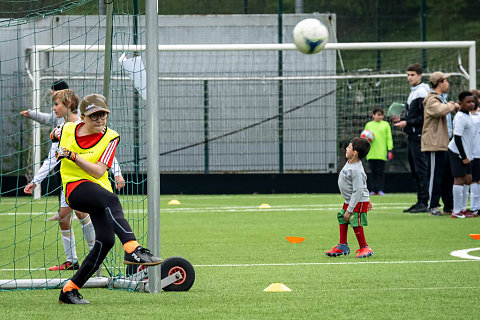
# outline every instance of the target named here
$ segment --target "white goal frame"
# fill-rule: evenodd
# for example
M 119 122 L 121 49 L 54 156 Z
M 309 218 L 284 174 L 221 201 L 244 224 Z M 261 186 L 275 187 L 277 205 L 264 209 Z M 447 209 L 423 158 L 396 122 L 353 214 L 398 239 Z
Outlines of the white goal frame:
M 419 42 L 376 42 L 354 43 L 327 43 L 324 50 L 370 50 L 393 49 L 421 49 L 444 48 L 468 48 L 468 72 L 462 73 L 469 81 L 469 89 L 476 89 L 476 54 L 475 41 L 421 41 Z M 103 45 L 60 45 L 56 46 L 48 45 L 37 45 L 26 49 L 31 52 L 32 60 L 32 70 L 30 74 L 30 78 L 32 83 L 32 93 L 33 109 L 38 111 L 41 105 L 40 83 L 43 78 L 41 75 L 40 60 L 41 53 L 54 52 L 105 52 L 107 46 Z M 293 43 L 286 43 L 284 44 L 209 44 L 187 45 L 158 45 L 158 51 L 277 51 L 297 50 Z M 34 121 L 32 129 L 34 161 L 34 173 L 39 171 L 41 164 L 41 157 L 40 148 L 41 142 L 40 125 Z M 146 49 L 146 45 L 112 45 L 112 52 L 144 52 Z M 329 75 L 327 76 L 317 76 L 305 77 L 309 79 L 335 79 L 358 78 L 379 78 L 382 76 L 376 75 L 349 75 L 345 76 Z M 40 198 L 41 193 L 41 189 L 39 185 L 34 191 L 34 199 Z M 268 80 L 283 80 L 294 79 L 295 77 L 286 77 L 269 77 Z M 392 75 L 389 74 L 388 77 L 404 77 L 404 74 Z

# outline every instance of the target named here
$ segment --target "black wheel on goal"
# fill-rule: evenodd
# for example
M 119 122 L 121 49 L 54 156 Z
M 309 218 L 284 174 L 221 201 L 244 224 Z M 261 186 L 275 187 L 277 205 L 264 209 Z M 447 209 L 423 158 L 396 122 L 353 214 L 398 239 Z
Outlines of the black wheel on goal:
M 181 257 L 169 257 L 162 262 L 161 267 L 161 275 L 162 279 L 163 279 L 174 273 L 178 271 L 182 275 L 182 279 L 179 280 L 162 289 L 165 291 L 187 291 L 193 286 L 195 279 L 195 272 L 192 264 L 187 260 Z

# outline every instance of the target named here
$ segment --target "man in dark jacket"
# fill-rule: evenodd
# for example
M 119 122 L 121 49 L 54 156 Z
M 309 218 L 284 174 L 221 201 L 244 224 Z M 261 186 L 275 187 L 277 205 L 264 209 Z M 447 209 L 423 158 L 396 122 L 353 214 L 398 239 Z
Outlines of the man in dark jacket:
M 420 64 L 416 63 L 411 65 L 407 68 L 407 78 L 412 88 L 407 101 L 407 111 L 405 119 L 393 118 L 394 126 L 402 128 L 407 135 L 407 151 L 409 164 L 411 169 L 411 173 L 416 185 L 417 195 L 417 202 L 403 212 L 417 213 L 418 212 L 428 212 L 428 204 L 429 198 L 427 164 L 425 155 L 421 150 L 421 138 L 423 123 L 424 112 L 423 105 L 423 99 L 427 96 L 430 89 L 428 85 L 421 82 L 422 76 L 422 68 Z

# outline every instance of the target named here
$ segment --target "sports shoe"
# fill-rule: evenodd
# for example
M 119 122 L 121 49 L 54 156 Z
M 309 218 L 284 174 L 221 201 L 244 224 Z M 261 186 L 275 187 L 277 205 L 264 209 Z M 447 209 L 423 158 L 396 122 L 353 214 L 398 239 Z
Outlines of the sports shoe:
M 442 215 L 446 215 L 450 216 L 451 215 L 453 210 L 444 209 L 442 213 Z
M 439 207 L 435 208 L 431 208 L 430 211 L 430 215 L 433 216 L 442 216 L 442 212 L 441 212 Z
M 155 256 L 147 249 L 140 246 L 139 246 L 131 253 L 129 253 L 125 252 L 124 263 L 124 264 L 131 265 L 144 265 L 151 266 L 160 264 L 164 261 L 160 258 Z
M 78 262 L 73 263 L 69 261 L 67 261 L 62 264 L 50 267 L 49 270 L 52 271 L 72 270 L 77 270 L 79 269 L 79 265 Z
M 467 218 L 473 218 L 478 217 L 478 214 L 475 212 L 473 212 L 467 209 L 467 210 L 461 212 L 461 214 L 462 214 Z
M 414 213 L 429 212 L 429 210 L 426 205 L 419 203 L 417 204 L 416 204 L 414 208 L 409 211 L 410 213 Z
M 59 297 L 59 303 L 62 304 L 90 304 L 89 300 L 84 299 L 82 295 L 79 293 L 77 289 L 72 289 L 71 291 L 63 292 L 63 290 L 61 290 Z
M 407 209 L 406 209 L 402 211 L 406 213 L 409 212 L 413 209 L 414 209 L 417 204 L 413 204 L 412 206 Z
M 369 193 L 370 196 L 375 195 L 377 195 L 377 193 L 376 193 L 372 191 L 372 192 Z
M 359 258 L 364 258 L 372 256 L 374 253 L 372 249 L 370 247 L 366 246 L 366 247 L 361 248 L 357 250 L 356 249 L 356 253 L 359 253 L 354 257 Z
M 58 212 L 56 213 L 52 216 L 46 219 L 48 221 L 57 221 L 59 220 L 59 216 Z
M 461 212 L 459 213 L 453 213 L 452 211 L 451 218 L 458 218 L 462 219 L 465 218 L 465 214 L 464 216 Z
M 350 253 L 350 249 L 349 248 L 348 243 L 344 244 L 339 244 L 330 250 L 326 252 L 326 255 L 332 257 L 336 257 L 342 255 L 347 255 Z
M 377 195 L 381 196 L 385 196 L 385 193 L 384 192 L 380 190 L 377 194 Z

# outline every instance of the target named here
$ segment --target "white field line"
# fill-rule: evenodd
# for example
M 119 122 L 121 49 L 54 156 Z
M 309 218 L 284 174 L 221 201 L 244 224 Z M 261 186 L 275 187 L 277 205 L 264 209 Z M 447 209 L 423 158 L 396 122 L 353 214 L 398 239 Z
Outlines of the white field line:
M 473 256 L 469 254 L 471 251 L 475 251 L 480 250 L 480 248 L 473 248 L 469 249 L 457 250 L 450 253 L 453 256 L 461 258 L 466 259 L 480 260 L 480 257 L 478 256 Z
M 399 287 L 396 287 L 392 288 L 355 288 L 333 289 L 328 289 L 320 290 L 321 291 L 328 292 L 357 291 L 402 291 L 425 290 L 466 290 L 479 289 L 479 287 L 409 287 L 405 288 Z
M 271 206 L 275 207 L 289 207 L 293 206 L 300 207 L 311 207 L 334 206 L 338 206 L 342 205 L 341 200 L 329 203 L 307 204 L 302 204 L 274 205 Z M 410 202 L 393 202 L 377 203 L 374 201 L 372 201 L 374 207 L 378 205 L 387 206 L 407 206 Z M 27 202 L 23 203 L 18 203 L 12 202 L 11 204 L 16 204 L 17 208 L 18 207 L 29 205 L 44 205 L 44 203 Z M 183 205 L 168 205 L 167 204 L 168 208 L 172 208 L 181 209 Z M 265 199 L 259 199 L 258 204 L 259 205 L 266 202 Z M 232 208 L 243 207 L 245 206 L 232 206 Z M 8 203 L 0 202 L 0 204 L 10 204 Z M 319 199 L 319 201 L 323 201 L 326 199 Z M 201 204 L 192 204 L 195 205 L 201 206 Z M 124 204 L 124 208 L 125 207 L 129 206 Z M 50 205 L 55 206 L 55 203 Z M 251 207 L 257 207 L 255 206 L 248 206 Z M 219 208 L 218 206 L 213 208 Z M 168 209 L 162 206 L 163 208 Z
M 270 208 L 258 208 L 258 206 L 237 206 L 215 207 L 193 207 L 187 208 L 177 207 L 161 208 L 161 212 L 216 212 L 259 212 L 293 211 L 298 212 L 302 211 L 337 210 L 342 206 L 338 204 L 321 204 L 319 205 L 283 205 L 273 206 Z M 57 212 L 1 212 L 0 216 L 29 215 L 52 215 Z M 392 203 L 390 204 L 374 205 L 374 209 L 404 209 L 406 205 L 398 206 L 401 203 Z M 132 209 L 124 208 L 125 214 L 131 214 L 144 213 L 148 209 Z
M 306 193 L 304 194 L 254 194 L 222 195 L 213 195 L 215 197 L 218 197 L 220 199 L 238 199 L 244 197 L 249 200 L 255 199 L 259 199 L 259 201 L 263 201 L 262 199 L 270 198 L 273 199 L 278 199 L 283 197 L 287 199 L 291 199 L 304 198 L 307 196 L 313 199 L 317 199 L 320 201 L 324 201 L 330 199 L 333 197 L 338 197 L 338 199 L 342 199 L 339 193 L 323 194 Z M 161 195 L 161 200 L 165 200 L 176 199 L 180 201 L 195 200 L 201 200 L 205 199 L 212 200 L 212 195 L 169 195 Z M 416 200 L 414 192 L 410 194 L 406 193 L 392 194 L 396 196 L 400 195 L 405 196 L 407 202 L 414 201 Z M 386 197 L 381 197 L 381 199 L 385 199 L 389 197 L 389 193 Z M 375 199 L 377 197 L 371 197 L 371 199 Z
M 265 202 L 265 199 L 279 199 L 279 194 L 264 194 L 255 196 L 249 195 L 211 195 L 213 196 L 205 195 L 191 196 L 185 197 L 173 195 L 172 196 L 162 195 L 160 201 L 168 201 L 172 199 L 180 200 L 180 202 L 194 200 L 210 200 L 214 197 L 218 198 L 218 200 L 236 200 L 242 197 L 244 197 L 250 201 L 258 198 L 258 202 Z M 57 198 L 47 200 L 46 198 L 42 198 L 35 200 L 31 199 L 27 201 L 21 201 L 18 199 L 27 199 L 27 197 L 23 197 L 15 198 L 1 198 L 0 204 L 10 204 L 25 205 L 33 203 L 44 203 L 48 201 L 48 203 L 55 204 Z M 322 201 L 327 200 L 324 194 L 322 195 L 316 195 L 310 194 L 309 196 L 314 199 L 318 199 L 318 201 Z M 292 199 L 303 198 L 307 195 L 298 194 L 300 195 L 285 195 L 285 198 Z M 126 201 L 130 200 L 127 197 L 125 200 Z M 144 200 L 147 200 L 146 194 Z M 122 196 L 120 196 L 120 200 L 122 201 Z M 331 194 L 335 195 L 339 196 L 339 194 Z
M 264 267 L 289 266 L 297 266 L 336 265 L 343 265 L 366 264 L 408 264 L 441 263 L 464 262 L 471 262 L 476 260 L 461 259 L 463 260 L 442 260 L 420 261 L 372 261 L 350 262 L 329 262 L 321 263 L 323 262 L 301 263 L 293 263 L 261 264 L 229 264 L 207 265 L 195 265 L 195 267 L 260 267 L 260 266 Z
M 227 199 L 238 199 L 242 197 L 249 199 L 257 198 L 261 201 L 266 198 L 279 199 L 277 198 L 284 197 L 289 199 L 304 198 L 307 196 L 313 198 L 317 198 L 320 200 L 324 200 L 330 196 L 323 194 L 259 194 L 255 195 L 251 194 L 239 194 L 237 195 L 186 195 L 188 196 L 180 195 L 161 195 L 160 200 L 167 200 L 176 199 L 181 201 L 194 200 L 210 200 L 214 197 L 216 197 L 220 200 Z M 19 199 L 27 199 L 27 197 L 2 197 L 0 203 L 6 203 L 4 204 L 15 203 L 20 203 Z M 55 202 L 58 196 L 49 196 L 51 199 L 49 201 Z M 331 196 L 340 196 L 340 193 L 332 193 Z M 48 197 L 42 197 L 37 201 L 41 201 L 41 198 L 45 202 Z M 147 198 L 147 194 L 142 197 L 138 195 L 140 199 L 141 198 Z M 411 199 L 415 199 L 413 192 Z M 120 197 L 124 197 L 121 194 Z M 29 203 L 33 201 L 29 201 Z
M 270 263 L 248 264 L 222 264 L 200 265 L 194 265 L 195 268 L 222 267 L 238 267 L 242 268 L 257 267 L 279 267 L 312 266 L 335 265 L 351 265 L 366 264 L 370 265 L 397 264 L 420 264 L 443 263 L 476 262 L 476 260 L 466 259 L 460 260 L 431 260 L 423 261 L 419 260 L 411 261 L 370 261 L 348 262 L 318 262 L 290 263 Z M 17 271 L 43 271 L 47 268 L 18 268 L 16 269 L 0 269 L 0 272 Z M 124 269 L 124 267 L 119 267 L 119 269 Z M 480 248 L 475 249 L 480 251 Z

